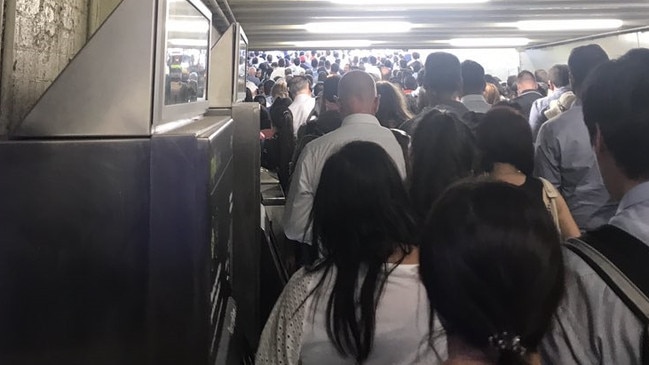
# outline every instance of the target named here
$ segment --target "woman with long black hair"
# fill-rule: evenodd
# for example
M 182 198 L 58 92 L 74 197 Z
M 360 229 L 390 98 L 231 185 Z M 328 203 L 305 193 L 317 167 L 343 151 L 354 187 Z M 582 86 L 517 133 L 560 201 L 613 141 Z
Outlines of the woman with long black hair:
M 410 151 L 410 161 L 409 191 L 415 213 L 419 222 L 423 221 L 434 202 L 450 185 L 462 179 L 475 176 L 480 173 L 480 158 L 478 148 L 474 137 L 469 127 L 465 124 L 454 114 L 432 109 L 423 115 L 413 135 Z
M 263 331 L 256 361 L 260 364 L 438 364 L 433 348 L 445 350 L 444 337 L 432 347 L 429 341 L 430 314 L 426 294 L 419 277 L 418 260 L 418 249 L 414 244 L 415 221 L 404 185 L 395 164 L 382 147 L 369 142 L 352 142 L 330 157 L 324 165 L 315 197 L 312 211 L 313 231 L 313 242 L 319 245 L 322 258 L 312 267 L 298 271 L 289 282 L 277 302 Z
M 420 241 L 420 266 L 422 278 L 431 302 L 431 311 L 438 315 L 444 327 L 448 343 L 448 358 L 445 365 L 541 365 L 538 347 L 550 324 L 564 291 L 564 270 L 560 240 L 553 222 L 542 203 L 518 187 L 503 182 L 477 182 L 457 185 L 448 190 L 434 205 L 425 223 Z

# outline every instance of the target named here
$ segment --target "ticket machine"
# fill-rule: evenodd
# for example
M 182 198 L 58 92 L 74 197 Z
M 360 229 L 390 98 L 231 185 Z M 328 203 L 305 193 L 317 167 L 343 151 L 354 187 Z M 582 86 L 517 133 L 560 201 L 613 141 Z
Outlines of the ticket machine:
M 247 39 L 237 23 L 221 35 L 212 27 L 210 11 L 198 0 L 123 0 L 27 115 L 0 145 L 0 364 L 249 364 L 260 330 L 259 303 L 259 104 L 242 103 L 239 75 L 239 56 L 246 53 Z M 217 59 L 231 60 L 215 67 Z

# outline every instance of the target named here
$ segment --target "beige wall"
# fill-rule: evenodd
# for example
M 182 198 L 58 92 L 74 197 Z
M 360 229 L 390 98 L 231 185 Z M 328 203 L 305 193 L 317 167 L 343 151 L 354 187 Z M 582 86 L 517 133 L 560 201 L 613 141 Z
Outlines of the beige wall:
M 62 70 L 86 42 L 88 31 L 88 0 L 4 0 L 7 4 L 5 18 L 5 30 L 3 37 L 2 77 L 0 81 L 0 135 L 5 134 L 10 126 L 14 125 L 22 119 Z
M 528 50 L 520 53 L 521 63 L 521 69 L 533 70 L 540 69 L 548 69 L 555 64 L 566 64 L 571 50 L 576 47 L 591 44 L 599 44 L 608 54 L 612 58 L 618 58 L 629 50 L 634 48 L 643 47 L 649 47 L 649 33 L 635 32 L 610 36 L 589 40 L 575 42 L 544 48 Z

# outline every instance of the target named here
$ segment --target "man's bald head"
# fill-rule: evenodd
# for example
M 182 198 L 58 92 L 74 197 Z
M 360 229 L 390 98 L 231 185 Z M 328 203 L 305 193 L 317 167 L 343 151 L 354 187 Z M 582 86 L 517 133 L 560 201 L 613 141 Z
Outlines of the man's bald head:
M 378 100 L 376 86 L 374 79 L 367 73 L 363 71 L 350 71 L 343 76 L 340 81 L 338 87 L 338 98 L 342 116 L 358 113 L 369 114 L 374 115 L 378 107 Z

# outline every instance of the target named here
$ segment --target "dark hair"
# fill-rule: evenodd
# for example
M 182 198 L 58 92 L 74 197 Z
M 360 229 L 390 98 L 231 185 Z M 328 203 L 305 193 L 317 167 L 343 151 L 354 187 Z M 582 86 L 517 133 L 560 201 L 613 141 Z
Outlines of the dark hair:
M 336 73 L 338 73 L 340 69 L 340 65 L 337 63 L 333 63 L 331 66 L 331 72 L 335 74 Z
M 451 54 L 444 52 L 435 52 L 428 55 L 425 65 L 425 74 L 423 82 L 425 88 L 426 88 L 430 103 L 428 105 L 437 105 L 441 100 L 441 98 L 451 97 L 455 93 L 459 92 L 462 86 L 462 74 L 461 65 L 457 57 Z
M 339 111 L 335 110 L 329 110 L 321 113 L 313 124 L 315 124 L 318 130 L 316 134 L 321 135 L 328 133 L 340 127 L 343 119 Z
M 338 85 L 342 76 L 337 75 L 333 75 L 324 79 L 324 84 L 323 97 L 330 102 L 335 102 L 338 91 Z
M 318 81 L 323 81 L 328 77 L 328 73 L 325 71 L 321 71 L 319 72 L 318 73 Z
M 516 92 L 518 91 L 518 85 L 516 85 L 516 80 L 517 82 L 518 78 L 516 75 L 509 75 L 507 78 L 507 93 L 504 95 L 512 97 L 516 96 Z
M 535 352 L 548 328 L 564 291 L 564 269 L 559 237 L 551 218 L 543 204 L 519 188 L 502 182 L 461 183 L 449 189 L 434 206 L 425 223 L 420 241 L 420 273 L 431 304 L 430 312 L 439 316 L 448 336 L 458 337 L 469 346 L 483 351 L 495 363 L 501 365 L 527 365 L 526 355 Z M 505 336 L 506 349 L 500 350 L 491 344 L 490 336 Z M 526 351 L 518 352 L 513 341 L 517 336 Z
M 599 65 L 609 60 L 608 56 L 604 50 L 598 45 L 594 44 L 577 47 L 572 50 L 569 57 L 568 62 L 571 78 L 571 83 L 574 93 L 580 98 L 581 88 L 589 73 Z
M 413 208 L 419 219 L 423 220 L 433 203 L 449 185 L 464 178 L 472 176 L 477 172 L 479 165 L 479 154 L 474 137 L 468 126 L 451 113 L 444 113 L 434 109 L 425 115 L 414 131 L 412 138 L 411 151 L 411 159 L 410 196 L 412 200 Z
M 419 60 L 415 60 L 411 65 L 414 72 L 418 73 L 421 70 L 422 66 L 421 62 Z
M 520 113 L 522 113 L 522 108 L 520 104 L 516 102 L 508 100 L 502 100 L 493 105 L 493 108 L 498 107 L 509 108 L 514 110 Z
M 541 82 L 546 83 L 548 80 L 548 73 L 546 70 L 542 69 L 536 69 L 534 73 L 535 79 L 537 82 Z
M 272 89 L 275 84 L 276 83 L 272 80 L 266 80 L 263 84 L 263 89 L 264 93 L 266 96 L 270 96 L 271 94 Z
M 549 80 L 557 87 L 562 87 L 569 86 L 570 82 L 570 76 L 569 67 L 564 64 L 558 64 L 551 67 L 548 73 Z
M 417 86 L 417 81 L 414 76 L 413 77 L 410 73 L 409 75 L 406 75 L 403 79 L 403 84 L 405 88 L 409 90 L 413 90 L 417 89 L 418 85 Z
M 289 107 L 293 101 L 289 98 L 277 98 L 270 109 L 270 115 L 273 126 L 275 127 L 278 133 L 280 132 L 289 131 L 291 136 L 294 134 L 293 127 L 293 117 L 290 111 Z M 290 113 L 286 113 L 287 110 Z
M 286 65 L 285 59 L 283 58 L 279 58 L 277 62 L 279 67 L 285 67 Z
M 277 98 L 270 109 L 270 115 L 272 123 L 276 130 L 275 138 L 277 139 L 278 178 L 283 189 L 286 192 L 289 186 L 290 172 L 290 164 L 295 148 L 295 143 L 293 121 L 293 115 L 288 106 L 293 102 L 288 98 Z
M 649 49 L 634 49 L 616 61 L 607 62 L 593 72 L 584 86 L 583 101 L 584 120 L 593 138 L 598 127 L 607 148 L 620 168 L 629 179 L 640 180 L 649 179 L 649 144 L 647 138 L 649 131 Z
M 372 348 L 376 324 L 376 308 L 386 280 L 390 272 L 386 263 L 393 254 L 401 252 L 404 256 L 410 252 L 410 245 L 413 241 L 414 222 L 403 182 L 395 164 L 383 148 L 373 143 L 356 141 L 347 144 L 325 162 L 315 196 L 312 210 L 313 230 L 313 242 L 320 242 L 323 258 L 310 271 L 324 271 L 323 276 L 311 294 L 320 288 L 334 267 L 336 271 L 333 289 L 327 301 L 327 335 L 342 356 L 353 356 L 359 364 L 366 360 Z
M 324 86 L 324 82 L 322 81 L 318 81 L 314 87 L 313 92 L 315 96 L 319 95 L 323 92 Z
M 310 89 L 310 83 L 307 77 L 300 75 L 296 75 L 288 82 L 288 86 L 290 95 L 294 98 L 299 92 L 303 90 Z
M 272 124 L 270 115 L 268 110 L 263 104 L 260 108 L 260 130 L 269 129 L 271 128 Z
M 376 116 L 383 127 L 390 128 L 396 128 L 413 117 L 408 109 L 405 96 L 395 85 L 387 81 L 380 81 L 376 83 L 377 92 L 380 96 L 380 101 Z
M 517 76 L 516 81 L 517 83 L 524 82 L 536 82 L 536 78 L 534 74 L 530 71 L 526 70 L 522 70 Z
M 294 58 L 293 61 L 292 61 L 295 66 L 299 66 L 300 64 L 301 63 L 299 58 Z
M 317 59 L 315 58 L 314 57 L 311 61 L 311 65 L 313 69 L 314 68 L 318 67 L 318 63 L 319 63 Z
M 488 111 L 484 116 L 476 131 L 477 142 L 482 152 L 483 169 L 487 171 L 492 171 L 494 163 L 509 163 L 528 176 L 533 175 L 534 165 L 534 145 L 531 128 L 526 118 L 519 112 L 511 108 L 503 107 L 495 107 Z
M 266 107 L 266 103 L 267 101 L 265 96 L 263 95 L 258 95 L 254 97 L 254 101 L 259 103 L 262 107 Z
M 461 65 L 463 85 L 463 94 L 467 95 L 472 94 L 478 94 L 482 95 L 486 87 L 485 74 L 484 68 L 478 63 L 474 61 L 470 60 L 465 60 Z

